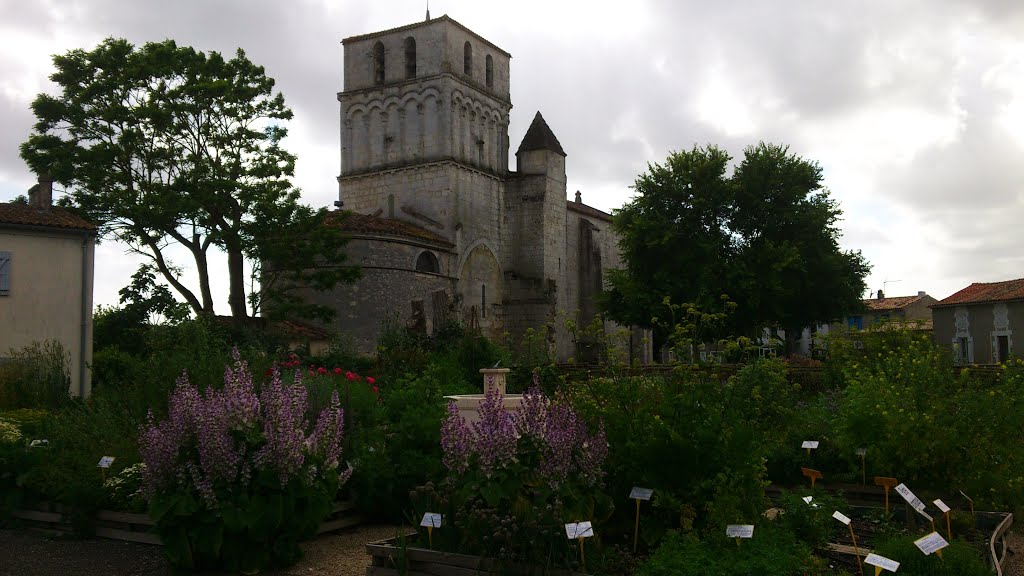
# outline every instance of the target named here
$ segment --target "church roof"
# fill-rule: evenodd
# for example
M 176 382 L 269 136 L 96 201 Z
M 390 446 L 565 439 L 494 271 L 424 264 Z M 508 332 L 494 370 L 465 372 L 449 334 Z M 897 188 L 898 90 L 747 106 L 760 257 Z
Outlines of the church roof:
M 450 241 L 430 231 L 405 221 L 365 214 L 333 212 L 331 222 L 340 225 L 341 229 L 353 233 L 395 236 L 421 240 L 448 247 L 455 246 Z
M 385 30 L 348 37 L 342 40 L 342 45 L 406 31 L 436 23 L 447 22 L 461 29 L 505 56 L 511 58 L 510 54 L 490 41 L 476 33 L 446 14 L 439 17 L 427 20 Z
M 558 140 L 544 119 L 538 110 L 520 145 L 516 155 L 524 151 L 543 150 L 548 150 L 559 154 L 564 157 L 566 156 Z

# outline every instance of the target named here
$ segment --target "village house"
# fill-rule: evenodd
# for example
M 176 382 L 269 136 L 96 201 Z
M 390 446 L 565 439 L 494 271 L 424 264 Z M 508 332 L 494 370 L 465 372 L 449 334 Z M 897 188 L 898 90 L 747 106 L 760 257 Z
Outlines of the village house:
M 68 355 L 70 372 L 70 393 L 82 397 L 89 396 L 91 389 L 90 365 L 92 360 L 94 249 L 97 231 L 94 225 L 63 209 L 52 206 L 52 182 L 47 178 L 40 178 L 39 183 L 30 190 L 28 203 L 0 203 L 0 327 L 0 360 L 12 349 L 19 349 L 37 342 L 52 341 L 60 343 Z
M 994 364 L 1004 362 L 1014 354 L 1014 327 L 1024 327 L 1024 278 L 999 282 L 985 283 L 975 283 L 932 305 L 935 339 L 938 344 L 949 349 L 958 364 Z

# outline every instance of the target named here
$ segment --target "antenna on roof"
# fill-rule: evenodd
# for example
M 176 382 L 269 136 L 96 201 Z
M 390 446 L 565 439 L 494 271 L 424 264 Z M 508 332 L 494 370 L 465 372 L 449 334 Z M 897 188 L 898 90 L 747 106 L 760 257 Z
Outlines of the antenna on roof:
M 884 280 L 883 283 L 883 291 L 884 289 L 887 293 L 887 284 L 890 283 L 894 283 L 902 281 L 903 280 Z
M 427 0 L 426 5 L 426 20 L 429 21 L 430 19 L 429 4 L 429 0 Z

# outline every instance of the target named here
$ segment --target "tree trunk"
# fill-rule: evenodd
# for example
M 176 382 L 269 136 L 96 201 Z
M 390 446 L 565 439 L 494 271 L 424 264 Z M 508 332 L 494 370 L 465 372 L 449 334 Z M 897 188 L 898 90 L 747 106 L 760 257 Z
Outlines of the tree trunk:
M 247 309 L 245 295 L 244 257 L 241 248 L 228 245 L 226 248 L 228 255 L 229 289 L 229 302 L 232 316 L 237 319 L 247 317 Z
M 212 299 L 212 294 L 210 285 L 209 272 L 207 257 L 205 250 L 197 250 L 193 252 L 195 261 L 196 262 L 203 308 L 203 313 L 213 315 L 214 311 L 214 305 Z

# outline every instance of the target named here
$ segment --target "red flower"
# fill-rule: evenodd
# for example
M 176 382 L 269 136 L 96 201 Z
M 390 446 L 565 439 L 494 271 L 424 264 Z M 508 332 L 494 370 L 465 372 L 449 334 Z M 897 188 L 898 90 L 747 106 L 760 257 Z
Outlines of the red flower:
M 334 373 L 335 375 L 339 375 L 343 373 L 342 372 L 341 368 L 337 367 L 335 368 L 334 369 Z
M 375 383 L 375 379 L 371 376 L 367 376 L 366 378 L 366 382 L 372 385 L 376 384 Z
M 380 393 L 379 392 L 379 389 L 376 385 L 372 386 L 372 391 L 376 394 Z
M 290 360 L 296 360 L 296 355 L 294 354 L 290 354 L 289 357 Z
M 351 381 L 357 380 L 358 376 L 353 373 L 354 372 L 349 371 L 345 373 L 346 378 Z
M 267 376 L 268 377 L 272 375 L 272 370 L 273 369 L 269 368 L 265 371 L 265 376 Z
M 327 369 L 324 367 L 319 367 L 317 370 L 318 374 L 327 374 Z

